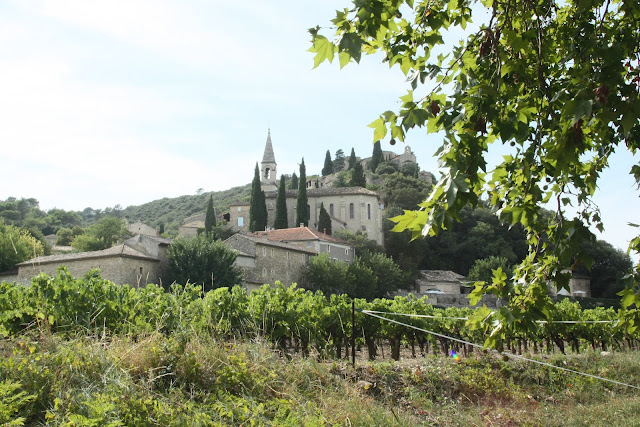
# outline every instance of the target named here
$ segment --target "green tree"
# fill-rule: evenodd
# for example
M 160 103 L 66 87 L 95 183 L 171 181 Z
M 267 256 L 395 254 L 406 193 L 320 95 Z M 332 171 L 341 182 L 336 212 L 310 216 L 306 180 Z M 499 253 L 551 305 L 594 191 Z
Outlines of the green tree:
M 43 246 L 41 242 L 36 239 L 26 230 L 15 226 L 5 224 L 3 218 L 0 218 L 0 272 L 12 269 L 19 263 L 36 257 L 43 254 Z
M 513 274 L 513 269 L 506 257 L 489 256 L 491 257 L 476 260 L 470 269 L 466 279 L 473 281 L 483 281 L 491 284 L 494 275 L 494 271 L 499 269 L 506 274 L 507 278 L 510 279 Z
M 378 140 L 374 142 L 372 155 L 371 159 L 369 163 L 369 169 L 372 171 L 376 171 L 378 165 L 384 161 L 384 158 L 381 147 L 381 144 L 379 140 Z
M 332 222 L 330 217 L 324 206 L 323 202 L 321 205 L 318 220 L 318 224 L 317 231 L 324 232 L 328 235 L 332 235 Z
M 545 296 L 548 281 L 566 288 L 570 276 L 561 272 L 577 261 L 591 264 L 583 243 L 594 238 L 588 227 L 603 229 L 600 213 L 592 199 L 601 173 L 608 165 L 609 156 L 618 148 L 634 153 L 640 148 L 640 63 L 639 38 L 640 3 L 633 0 L 582 0 L 521 2 L 400 0 L 375 2 L 354 2 L 353 7 L 338 11 L 335 20 L 335 43 L 319 33 L 319 27 L 311 29 L 315 67 L 337 55 L 341 66 L 361 59 L 362 52 L 377 53 L 391 66 L 398 65 L 409 81 L 410 90 L 400 98 L 399 112 L 387 111 L 371 124 L 376 142 L 384 138 L 390 131 L 392 140 L 404 141 L 407 130 L 424 127 L 428 133 L 443 132 L 443 145 L 437 152 L 444 175 L 420 210 L 396 216 L 396 231 L 409 230 L 413 237 L 432 235 L 451 227 L 465 205 L 475 207 L 484 196 L 502 222 L 524 226 L 530 253 L 516 270 L 516 283 L 527 283 L 527 288 L 512 286 L 500 279 L 471 293 L 474 301 L 487 291 L 514 303 L 512 309 L 489 313 L 492 322 L 477 318 L 473 325 L 492 324 L 486 344 L 499 347 L 505 334 L 517 324 L 532 329 L 538 326 L 529 320 L 549 312 L 549 301 Z M 622 299 L 623 307 L 640 306 L 640 263 L 636 265 Z M 510 152 L 490 175 L 486 175 L 488 153 L 497 144 Z M 450 49 L 451 55 L 432 55 L 434 47 L 444 44 L 444 34 L 463 34 L 464 39 Z M 544 214 L 542 204 L 554 200 L 555 209 L 552 215 Z M 630 249 L 640 254 L 640 236 L 631 240 Z M 640 184 L 640 165 L 635 164 L 630 172 Z M 574 218 L 566 212 L 569 204 L 579 212 Z M 635 322 L 640 325 L 640 314 L 635 314 Z
M 286 196 L 285 179 L 284 175 L 281 175 L 280 186 L 279 184 L 277 198 L 276 200 L 274 228 L 277 229 L 283 229 L 288 228 L 288 217 L 286 201 Z
M 294 190 L 298 190 L 298 177 L 295 172 L 292 175 L 290 185 L 290 189 Z
M 349 170 L 353 169 L 353 168 L 357 162 L 357 158 L 356 157 L 354 148 L 352 146 L 352 148 L 348 162 L 348 168 Z
M 321 172 L 323 177 L 332 174 L 333 172 L 333 163 L 331 157 L 330 151 L 328 150 L 327 150 L 324 163 L 324 166 Z
M 260 172 L 258 167 L 258 163 L 256 162 L 253 181 L 252 182 L 250 199 L 249 224 L 249 228 L 251 232 L 265 230 L 267 224 L 266 211 L 266 201 L 261 186 Z
M 103 217 L 95 223 L 87 228 L 84 233 L 74 238 L 70 245 L 75 249 L 81 251 L 95 251 L 110 248 L 119 241 L 130 236 L 125 219 L 110 217 Z
M 207 236 L 211 237 L 213 229 L 216 224 L 215 212 L 213 202 L 213 198 L 211 194 L 210 196 L 207 205 L 205 216 L 205 232 Z
M 84 233 L 84 231 L 81 227 L 77 226 L 71 229 L 69 228 L 62 228 L 58 230 L 57 235 L 56 245 L 61 246 L 69 246 L 74 239 L 78 236 Z
M 306 170 L 303 157 L 300 167 L 300 172 L 299 185 L 297 194 L 296 215 L 296 221 L 295 226 L 297 227 L 301 224 L 308 225 L 309 217 L 309 213 L 307 193 L 306 186 Z
M 620 250 L 615 248 L 607 242 L 602 240 L 596 240 L 585 244 L 585 252 L 592 257 L 593 263 L 590 270 L 584 264 L 580 264 L 576 272 L 590 276 L 591 296 L 598 298 L 615 298 L 617 293 L 624 289 L 624 277 L 632 266 L 632 261 L 628 254 Z
M 349 185 L 348 179 L 349 173 L 346 171 L 340 171 L 336 176 L 333 182 L 332 183 L 332 187 L 348 187 Z
M 370 268 L 377 280 L 375 286 L 368 290 L 374 298 L 383 298 L 388 296 L 399 289 L 408 289 L 411 284 L 410 278 L 405 275 L 398 265 L 393 260 L 382 253 L 377 253 L 366 251 L 361 251 L 359 257 L 363 265 Z
M 349 293 L 350 287 L 347 282 L 347 274 L 348 264 L 341 262 L 333 262 L 328 254 L 324 253 L 312 258 L 305 272 L 305 282 L 310 289 L 316 291 L 322 291 L 325 295 Z
M 364 169 L 360 163 L 356 163 L 351 172 L 350 183 L 349 181 L 350 186 L 366 187 L 366 179 L 364 173 Z
M 333 173 L 337 173 L 344 170 L 345 168 L 345 155 L 342 149 L 338 149 L 335 154 L 335 156 L 333 162 Z
M 171 279 L 169 283 L 175 282 L 183 285 L 187 283 L 195 283 L 203 286 L 205 291 L 221 287 L 231 287 L 242 283 L 242 271 L 234 265 L 236 258 L 235 252 L 226 246 L 219 240 L 214 240 L 203 234 L 192 238 L 179 237 L 174 240 L 169 247 L 167 254 L 169 261 L 169 275 Z

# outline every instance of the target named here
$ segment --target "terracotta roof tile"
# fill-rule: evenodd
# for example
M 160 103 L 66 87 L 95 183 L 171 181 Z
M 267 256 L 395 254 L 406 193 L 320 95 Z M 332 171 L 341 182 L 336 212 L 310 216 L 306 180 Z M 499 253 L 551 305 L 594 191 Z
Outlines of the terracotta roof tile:
M 297 227 L 295 228 L 291 228 L 257 232 L 254 235 L 273 241 L 296 241 L 317 240 L 321 240 L 338 243 L 349 245 L 349 243 L 337 238 L 307 227 Z

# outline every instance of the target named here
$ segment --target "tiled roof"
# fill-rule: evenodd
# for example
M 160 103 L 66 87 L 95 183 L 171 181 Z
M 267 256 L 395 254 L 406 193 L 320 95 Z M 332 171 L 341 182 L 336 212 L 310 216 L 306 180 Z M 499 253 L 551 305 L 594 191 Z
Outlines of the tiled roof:
M 259 237 L 266 238 L 272 241 L 294 241 L 317 240 L 321 240 L 349 245 L 349 243 L 342 240 L 309 228 L 307 227 L 298 227 L 294 228 L 281 229 L 268 231 L 262 231 L 253 233 Z
M 438 270 L 420 270 L 418 281 L 437 282 L 459 282 L 465 279 L 465 277 L 459 274 L 452 271 Z
M 362 187 L 325 187 L 321 188 L 313 188 L 307 189 L 307 196 L 310 197 L 328 196 L 337 195 L 369 195 L 379 197 L 378 193 L 375 192 Z M 286 190 L 286 198 L 293 198 L 297 196 L 297 190 Z M 277 191 L 265 192 L 265 198 L 275 198 L 277 195 Z
M 135 258 L 158 261 L 158 259 L 144 254 L 123 244 L 102 250 L 87 252 L 73 253 L 36 257 L 36 258 L 17 264 L 17 266 L 28 266 L 34 264 L 43 264 L 56 263 L 96 258 L 113 257 L 126 257 Z
M 241 251 L 251 256 L 255 256 L 255 245 L 258 244 L 286 249 L 289 250 L 315 255 L 318 253 L 315 250 L 303 248 L 299 246 L 292 244 L 270 240 L 252 235 L 242 233 L 238 233 L 226 239 L 223 243 L 230 247 Z

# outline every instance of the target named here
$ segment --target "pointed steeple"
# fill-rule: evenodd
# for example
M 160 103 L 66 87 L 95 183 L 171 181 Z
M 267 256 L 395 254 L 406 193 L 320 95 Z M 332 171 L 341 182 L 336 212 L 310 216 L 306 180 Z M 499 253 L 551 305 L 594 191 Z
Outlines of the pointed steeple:
M 276 163 L 272 144 L 271 140 L 270 129 L 268 129 L 268 135 L 267 139 L 264 153 L 262 161 L 262 163 Z
M 277 166 L 271 140 L 270 128 L 269 130 L 263 157 L 261 164 L 262 173 L 261 180 L 262 189 L 265 191 L 273 191 L 277 190 L 277 172 L 276 170 Z

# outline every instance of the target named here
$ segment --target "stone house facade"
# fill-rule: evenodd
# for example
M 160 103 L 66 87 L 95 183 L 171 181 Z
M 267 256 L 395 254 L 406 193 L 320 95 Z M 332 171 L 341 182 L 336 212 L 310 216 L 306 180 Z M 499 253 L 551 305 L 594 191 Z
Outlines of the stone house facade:
M 411 150 L 410 146 L 406 145 L 403 152 L 401 154 L 397 154 L 391 151 L 382 151 L 383 155 L 384 161 L 388 161 L 393 163 L 399 168 L 407 164 L 413 164 L 417 163 L 417 159 L 415 155 Z M 363 167 L 363 169 L 368 170 L 370 161 L 371 161 L 372 157 L 368 157 L 360 160 L 360 162 Z
M 383 215 L 383 209 L 377 193 L 361 187 L 327 187 L 323 188 L 315 188 L 307 190 L 309 217 L 308 226 L 316 229 L 319 218 L 320 210 L 322 204 L 332 220 L 332 228 L 334 232 L 338 230 L 347 230 L 354 233 L 359 232 L 366 233 L 369 239 L 375 240 L 380 245 L 384 244 L 382 225 Z M 297 190 L 286 190 L 287 217 L 289 227 L 296 227 L 300 224 L 295 224 L 297 208 Z M 272 228 L 275 221 L 275 208 L 277 192 L 265 192 L 268 216 L 267 221 L 268 227 Z
M 438 294 L 459 295 L 463 293 L 463 284 L 465 277 L 452 271 L 436 270 L 420 270 L 416 285 L 420 295 L 428 295 L 429 293 Z
M 249 232 L 250 202 L 235 202 L 230 205 L 229 212 L 229 224 L 236 230 L 243 232 Z
M 101 251 L 71 253 L 39 257 L 17 264 L 18 272 L 13 276 L 2 277 L 6 281 L 13 281 L 25 284 L 30 284 L 32 278 L 41 273 L 53 276 L 60 266 L 66 266 L 74 277 L 82 277 L 89 271 L 97 268 L 101 270 L 102 277 L 117 284 L 127 284 L 133 287 L 145 286 L 150 283 L 161 284 L 166 282 L 168 262 L 166 252 L 171 240 L 166 238 L 142 235 L 137 235 L 127 240 L 123 243 Z
M 73 277 L 82 277 L 89 271 L 96 268 L 100 269 L 102 277 L 117 284 L 128 284 L 133 287 L 144 286 L 149 283 L 158 283 L 160 275 L 159 260 L 122 244 L 104 250 L 98 251 L 38 257 L 18 264 L 18 272 L 15 282 L 29 284 L 32 278 L 41 273 L 54 277 L 58 267 L 65 265 Z
M 259 237 L 268 239 L 268 240 L 294 244 L 306 249 L 312 249 L 318 254 L 326 253 L 333 260 L 351 263 L 355 258 L 355 248 L 345 241 L 306 227 L 298 227 L 295 228 L 282 229 L 253 233 Z
M 244 285 L 248 291 L 255 290 L 265 284 L 273 284 L 278 281 L 285 285 L 295 283 L 304 286 L 304 273 L 308 264 L 310 257 L 317 254 L 314 250 L 303 248 L 297 245 L 269 240 L 268 239 L 242 233 L 237 233 L 223 242 L 227 246 L 234 250 L 237 254 L 236 265 L 244 270 Z

